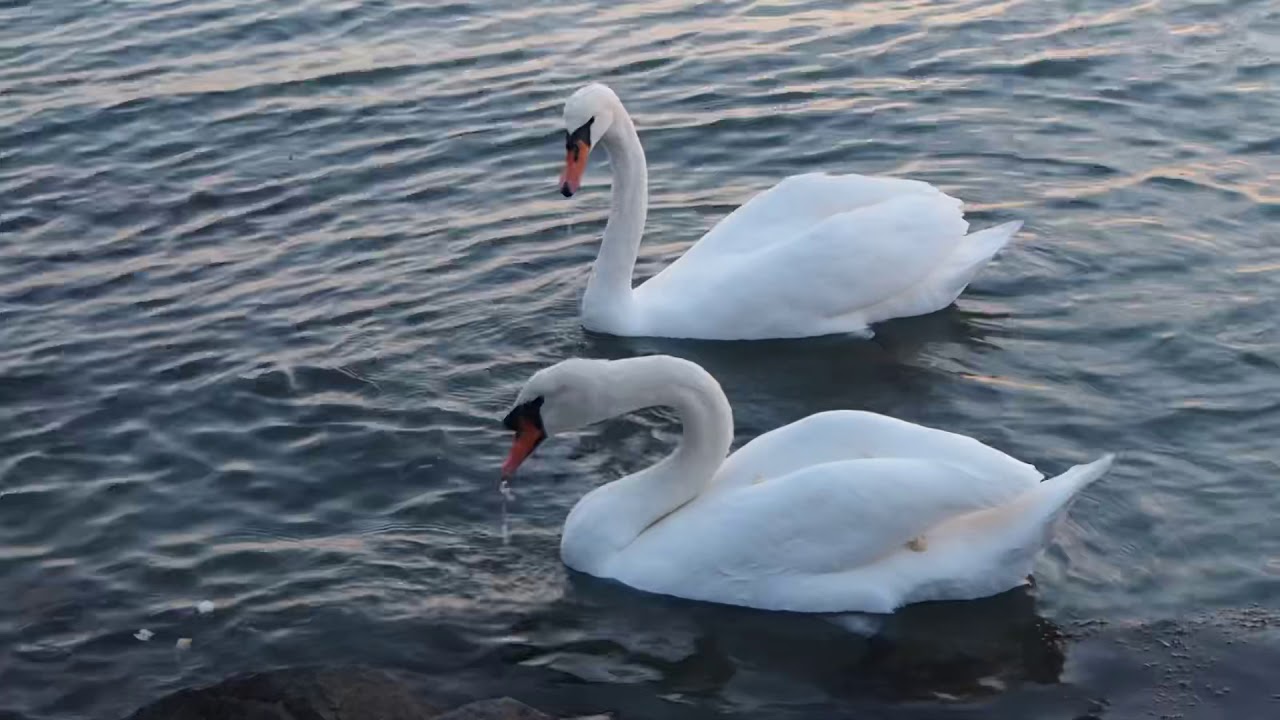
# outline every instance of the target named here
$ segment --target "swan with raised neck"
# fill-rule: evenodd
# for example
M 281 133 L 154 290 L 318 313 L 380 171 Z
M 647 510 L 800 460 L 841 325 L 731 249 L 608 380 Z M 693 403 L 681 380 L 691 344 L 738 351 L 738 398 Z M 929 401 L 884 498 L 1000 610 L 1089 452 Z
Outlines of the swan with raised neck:
M 592 150 L 603 146 L 609 155 L 612 175 L 610 215 L 581 302 L 581 324 L 589 330 L 618 335 L 732 340 L 799 337 L 838 333 L 870 334 L 873 322 L 928 313 L 947 307 L 1022 225 L 1017 221 L 969 234 L 959 200 L 924 182 L 896 178 L 812 173 L 788 177 L 732 212 L 658 274 L 633 288 L 633 275 L 648 211 L 648 173 L 645 153 L 631 117 L 614 91 L 598 82 L 574 91 L 564 106 L 565 165 L 558 188 L 566 197 L 577 193 Z
M 566 103 L 564 113 L 566 132 L 566 168 L 561 180 L 561 191 L 567 198 L 578 190 L 589 152 L 598 145 L 608 151 L 612 175 L 610 211 L 598 256 L 593 265 L 581 303 L 582 323 L 589 330 L 627 334 L 635 327 L 632 278 L 647 215 L 648 201 L 648 172 L 645 154 L 632 119 L 615 93 L 604 84 L 592 83 L 575 92 Z

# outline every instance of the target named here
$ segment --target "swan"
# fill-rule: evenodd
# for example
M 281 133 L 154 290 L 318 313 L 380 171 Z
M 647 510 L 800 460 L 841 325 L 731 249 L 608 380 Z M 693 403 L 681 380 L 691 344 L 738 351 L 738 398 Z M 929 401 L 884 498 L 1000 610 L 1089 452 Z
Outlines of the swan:
M 802 337 L 841 333 L 871 334 L 871 323 L 934 312 L 951 304 L 979 271 L 1012 237 L 1022 222 L 1011 222 L 970 234 L 958 200 L 923 182 L 892 178 L 816 173 L 788 177 L 732 212 L 668 267 L 633 290 L 632 277 L 647 213 L 648 200 L 646 159 L 633 122 L 614 91 L 596 82 L 576 91 L 564 106 L 566 158 L 559 189 L 567 198 L 578 191 L 590 150 L 601 145 L 608 151 L 612 172 L 611 212 L 581 303 L 581 322 L 586 329 L 613 335 L 732 340 Z
M 845 410 L 821 412 L 761 435 L 729 455 L 734 430 L 731 406 L 716 380 L 697 364 L 670 356 L 654 355 L 613 361 L 570 359 L 538 371 L 527 381 L 503 422 L 516 436 L 501 472 L 505 484 L 545 438 L 648 407 L 673 408 L 683 423 L 683 436 L 673 453 L 653 466 L 594 489 L 578 500 L 564 523 L 560 555 L 569 568 L 645 591 L 691 599 L 780 611 L 885 613 L 919 601 L 971 599 L 999 593 L 1027 582 L 1032 566 L 1073 496 L 1108 470 L 1111 454 L 1045 481 L 1035 468 L 971 438 L 868 412 Z

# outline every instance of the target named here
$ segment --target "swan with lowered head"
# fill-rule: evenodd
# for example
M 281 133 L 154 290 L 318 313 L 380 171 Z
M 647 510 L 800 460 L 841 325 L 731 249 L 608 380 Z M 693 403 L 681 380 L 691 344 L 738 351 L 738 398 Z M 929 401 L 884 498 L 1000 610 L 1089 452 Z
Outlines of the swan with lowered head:
M 546 437 L 648 407 L 673 407 L 683 423 L 683 436 L 675 450 L 658 464 L 589 491 L 571 510 L 563 528 L 561 555 L 568 567 L 650 592 L 763 609 L 808 612 L 890 612 L 903 605 L 924 600 L 969 599 L 998 593 L 1024 583 L 1055 524 L 1075 494 L 1105 473 L 1113 460 L 1109 455 L 1045 481 L 1033 467 L 970 438 L 862 411 L 821 412 L 758 437 L 729 455 L 734 425 L 729 402 L 715 379 L 695 363 L 667 356 L 650 356 L 613 361 L 570 359 L 539 371 L 525 385 L 503 423 L 517 434 L 502 471 L 507 480 Z
M 616 335 L 733 340 L 798 337 L 840 333 L 869 333 L 872 322 L 935 312 L 953 303 L 980 269 L 1006 244 L 1022 224 L 1015 221 L 970 234 L 958 200 L 921 181 L 854 175 L 807 174 L 789 177 L 728 215 L 671 265 L 634 289 L 631 279 L 647 214 L 648 199 L 646 158 L 633 122 L 615 93 L 604 84 L 591 84 L 575 92 L 565 104 L 566 161 L 559 188 L 566 197 L 578 191 L 590 151 L 601 145 L 608 151 L 612 170 L 611 211 L 581 304 L 582 324 L 590 330 Z

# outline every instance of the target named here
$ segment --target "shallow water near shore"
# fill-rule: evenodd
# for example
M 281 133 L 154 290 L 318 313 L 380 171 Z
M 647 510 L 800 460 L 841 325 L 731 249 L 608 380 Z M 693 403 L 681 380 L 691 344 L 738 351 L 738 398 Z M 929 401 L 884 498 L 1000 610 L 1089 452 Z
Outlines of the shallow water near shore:
M 643 717 L 721 712 L 763 717 L 866 717 L 1080 715 L 1113 683 L 1144 683 L 1139 665 L 1111 666 L 1096 634 L 1212 616 L 1242 641 L 1213 646 L 1214 673 L 1248 676 L 1269 640 L 1239 613 L 1276 611 L 1280 582 L 1280 452 L 1280 335 L 1273 310 L 1280 291 L 1279 11 L 1272 3 L 1114 2 L 520 2 L 0 0 L 0 709 L 29 719 L 118 717 L 166 692 L 248 670 L 312 663 L 357 663 L 458 676 L 459 689 L 492 690 L 497 677 L 548 699 L 621 702 Z M 735 409 L 739 442 L 818 410 L 857 407 L 971 435 L 1053 473 L 1114 450 L 1115 469 L 1080 498 L 1037 567 L 1035 587 L 972 603 L 922 605 L 885 620 L 778 616 L 649 596 L 568 572 L 557 558 L 560 522 L 589 487 L 659 459 L 678 436 L 669 413 L 647 412 L 545 444 L 517 481 L 505 538 L 496 472 L 510 440 L 498 422 L 531 371 L 567 356 L 622 357 L 660 351 L 699 361 L 721 381 Z M 650 214 L 637 275 L 649 277 L 735 206 L 787 175 L 818 170 L 912 176 L 965 199 L 973 228 L 1023 218 L 1025 229 L 950 310 L 878 326 L 876 337 L 728 344 L 609 338 L 582 331 L 575 308 L 608 211 L 607 162 L 594 159 L 579 197 L 557 194 L 562 99 L 593 79 L 611 84 L 631 110 L 650 160 Z M 1229 707 L 1240 695 L 1193 686 L 1197 707 Z

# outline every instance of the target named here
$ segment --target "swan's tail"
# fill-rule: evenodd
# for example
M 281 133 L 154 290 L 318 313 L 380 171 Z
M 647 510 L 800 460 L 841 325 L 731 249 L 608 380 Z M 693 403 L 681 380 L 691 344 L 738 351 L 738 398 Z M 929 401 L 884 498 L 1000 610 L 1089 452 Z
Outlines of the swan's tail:
M 1029 544 L 1041 545 L 1047 543 L 1056 523 L 1080 491 L 1100 478 L 1110 469 L 1114 460 L 1114 454 L 1108 454 L 1092 462 L 1072 467 L 1062 474 L 1044 481 L 1014 501 L 1014 510 L 1025 530 L 1035 538 Z
M 942 294 L 950 297 L 946 304 L 950 304 L 958 297 L 977 274 L 1000 250 L 1004 248 L 1023 225 L 1022 221 L 1014 221 L 989 228 L 967 235 L 944 265 L 931 280 L 931 284 Z
M 1090 463 L 1074 466 L 1065 472 L 1042 482 L 1041 486 L 1050 490 L 1053 495 L 1060 498 L 1061 503 L 1064 503 L 1077 493 L 1104 475 L 1110 468 L 1114 461 L 1114 454 L 1109 453 Z
M 1061 518 L 1079 492 L 1105 474 L 1111 466 L 1115 456 L 1109 454 L 1091 463 L 1076 466 L 1057 476 L 1040 483 L 1007 504 L 970 514 L 944 526 L 935 538 L 939 546 L 953 549 L 956 555 L 948 559 L 954 575 L 951 586 L 941 582 L 938 586 L 947 590 L 913 594 L 909 601 L 950 598 L 954 599 L 982 597 L 1022 585 L 1033 569 L 1036 559 L 1048 544 Z
M 953 268 L 980 267 L 988 261 L 1007 244 L 1023 225 L 1021 220 L 1006 223 L 969 234 L 948 263 Z
M 1007 503 L 957 516 L 925 532 L 928 548 L 924 553 L 903 549 L 886 560 L 832 576 L 847 578 L 852 574 L 860 578 L 857 587 L 874 589 L 874 593 L 857 596 L 849 607 L 881 607 L 875 612 L 888 612 L 905 604 L 930 600 L 959 600 L 989 596 L 1024 584 L 1034 568 L 1036 560 L 1049 542 L 1059 521 L 1080 491 L 1103 476 L 1113 464 L 1114 456 L 1109 454 L 1091 463 L 1076 466 L 1057 476 L 1038 483 Z
M 909 290 L 865 311 L 866 322 L 871 323 L 895 317 L 905 317 L 930 313 L 943 309 L 953 303 L 982 268 L 1004 247 L 1022 226 L 1022 221 L 1014 221 L 966 235 L 953 252 L 939 268 Z

